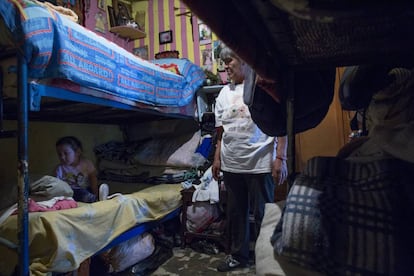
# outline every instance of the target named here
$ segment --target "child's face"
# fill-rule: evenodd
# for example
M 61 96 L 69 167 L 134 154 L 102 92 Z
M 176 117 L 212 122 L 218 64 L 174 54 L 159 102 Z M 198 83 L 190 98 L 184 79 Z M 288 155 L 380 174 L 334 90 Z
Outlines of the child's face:
M 78 149 L 75 151 L 71 146 L 67 144 L 63 144 L 56 147 L 58 157 L 61 163 L 61 164 L 68 165 L 73 165 L 76 161 L 77 163 L 80 154 Z

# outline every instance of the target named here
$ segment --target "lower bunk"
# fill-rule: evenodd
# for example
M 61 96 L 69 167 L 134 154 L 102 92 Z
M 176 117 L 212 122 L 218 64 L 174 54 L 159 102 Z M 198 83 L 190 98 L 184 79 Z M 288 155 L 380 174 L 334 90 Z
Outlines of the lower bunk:
M 62 210 L 43 212 L 29 212 L 29 268 L 31 275 L 45 275 L 51 273 L 63 273 L 77 270 L 83 262 L 93 256 L 107 252 L 111 248 L 146 232 L 166 221 L 177 217 L 181 208 L 181 184 L 158 184 L 130 194 L 121 194 L 108 200 L 91 203 L 78 203 L 78 207 Z M 0 275 L 13 275 L 18 265 L 18 256 L 17 249 L 19 229 L 17 215 L 12 215 L 0 224 L 0 237 L 9 241 L 9 243 L 0 243 Z

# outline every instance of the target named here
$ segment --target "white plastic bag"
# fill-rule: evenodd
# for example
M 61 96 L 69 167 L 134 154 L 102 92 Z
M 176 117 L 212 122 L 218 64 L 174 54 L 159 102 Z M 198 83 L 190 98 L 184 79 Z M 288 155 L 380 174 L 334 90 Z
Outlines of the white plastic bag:
M 153 236 L 149 233 L 143 233 L 124 242 L 118 245 L 111 249 L 108 255 L 108 259 L 110 266 L 109 272 L 119 272 L 124 270 L 133 265 L 138 263 L 152 254 L 155 248 L 154 240 Z

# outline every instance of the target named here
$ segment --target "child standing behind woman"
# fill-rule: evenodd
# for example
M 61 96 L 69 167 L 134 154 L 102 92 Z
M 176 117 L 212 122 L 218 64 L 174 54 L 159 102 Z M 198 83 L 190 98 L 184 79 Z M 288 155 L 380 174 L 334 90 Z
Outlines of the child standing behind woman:
M 90 203 L 93 202 L 106 199 L 109 189 L 107 184 L 101 184 L 98 190 L 98 181 L 95 167 L 93 163 L 82 155 L 83 149 L 80 140 L 73 136 L 66 136 L 59 139 L 56 143 L 56 149 L 60 164 L 56 167 L 54 175 L 58 178 L 68 183 L 74 192 L 73 197 L 75 201 Z

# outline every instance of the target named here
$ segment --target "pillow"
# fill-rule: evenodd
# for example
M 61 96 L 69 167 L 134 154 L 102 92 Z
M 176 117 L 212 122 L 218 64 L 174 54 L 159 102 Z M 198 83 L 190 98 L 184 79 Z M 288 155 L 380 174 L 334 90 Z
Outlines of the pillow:
M 180 72 L 178 68 L 178 65 L 176 64 L 170 63 L 172 64 L 155 64 L 158 66 L 169 71 L 177 74 L 180 75 Z
M 193 156 L 197 147 L 198 147 L 201 137 L 201 131 L 190 134 L 186 134 L 177 136 L 165 137 L 151 140 L 144 143 L 138 148 L 137 153 L 132 159 L 132 162 L 145 165 L 160 166 L 183 167 L 187 167 L 191 168 L 193 165 Z
M 58 196 L 73 197 L 73 191 L 71 187 L 66 182 L 55 177 L 46 175 L 34 182 L 30 184 L 30 197 L 35 201 L 46 201 Z
M 150 60 L 150 62 L 160 67 L 177 67 L 178 73 L 182 75 L 186 75 L 186 71 L 188 71 L 190 67 L 195 65 L 187 59 L 173 58 L 163 58 L 161 59 Z
M 173 58 L 179 58 L 179 51 L 175 50 L 171 50 L 173 51 L 166 51 L 160 52 L 155 54 L 155 59 Z

